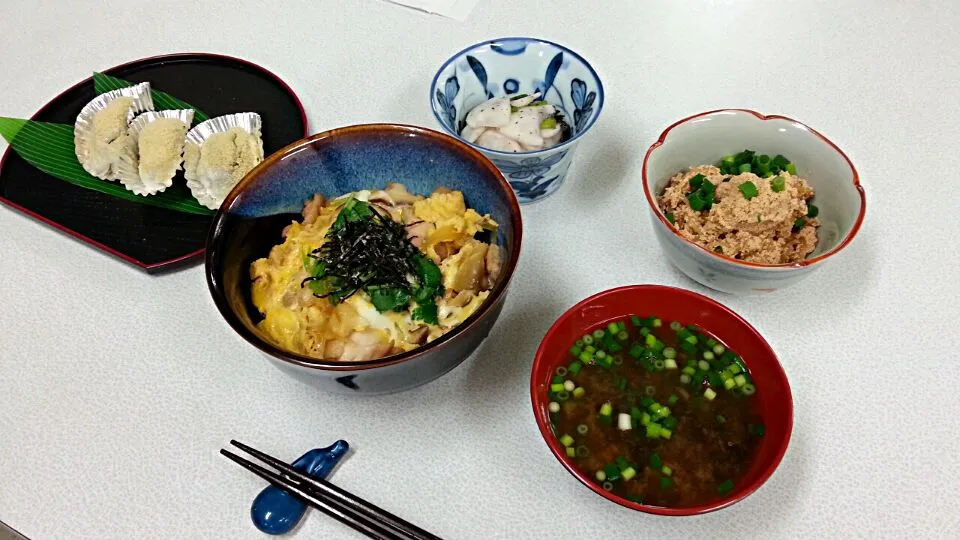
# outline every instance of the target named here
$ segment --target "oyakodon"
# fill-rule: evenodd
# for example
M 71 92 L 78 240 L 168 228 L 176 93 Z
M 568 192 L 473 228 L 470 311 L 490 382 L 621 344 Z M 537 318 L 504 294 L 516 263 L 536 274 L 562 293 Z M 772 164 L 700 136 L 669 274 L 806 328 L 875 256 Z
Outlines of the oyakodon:
M 283 232 L 284 242 L 272 248 L 268 257 L 256 260 L 250 267 L 253 303 L 265 318 L 258 324 L 271 341 L 288 350 L 318 359 L 362 362 L 410 350 L 442 336 L 463 322 L 483 304 L 500 275 L 502 255 L 496 243 L 497 222 L 467 207 L 462 193 L 439 187 L 428 197 L 411 194 L 403 184 L 393 183 L 380 190 L 354 192 L 329 200 L 318 194 L 304 205 L 302 222 L 292 222 Z

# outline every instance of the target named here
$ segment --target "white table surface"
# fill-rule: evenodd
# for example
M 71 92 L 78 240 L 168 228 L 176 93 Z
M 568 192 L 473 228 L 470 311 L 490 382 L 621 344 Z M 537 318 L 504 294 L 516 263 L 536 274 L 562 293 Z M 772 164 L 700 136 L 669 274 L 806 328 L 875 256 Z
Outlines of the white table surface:
M 433 72 L 450 54 L 475 41 L 505 35 L 536 35 L 568 44 L 594 63 L 608 92 L 600 123 L 584 142 L 567 183 L 551 198 L 524 209 L 524 253 L 503 314 L 491 335 L 472 358 L 440 380 L 410 392 L 375 399 L 324 395 L 281 374 L 229 329 L 212 306 L 200 266 L 153 278 L 4 207 L 0 214 L 0 519 L 36 540 L 79 538 L 263 538 L 249 520 L 249 504 L 264 483 L 216 454 L 233 437 L 288 459 L 342 437 L 355 448 L 333 477 L 336 482 L 447 538 L 960 538 L 960 409 L 956 376 L 960 290 L 956 159 L 960 150 L 960 3 L 953 1 L 756 0 L 575 2 L 483 0 L 465 24 L 370 0 L 282 2 L 242 1 L 64 2 L 0 2 L 2 115 L 25 117 L 91 71 L 149 55 L 186 51 L 220 52 L 259 62 L 284 78 L 302 96 L 313 131 L 359 122 L 397 121 L 435 127 L 426 96 Z M 690 287 L 720 300 L 755 324 L 777 350 L 793 386 L 796 422 L 789 450 L 777 472 L 757 493 L 728 510 L 696 518 L 663 518 L 627 511 L 592 494 L 561 468 L 540 438 L 529 406 L 528 379 L 533 352 L 551 322 L 577 300 L 611 286 L 647 282 Z M 655 243 L 638 179 L 643 153 L 665 126 L 689 114 L 732 105 L 791 116 L 818 128 L 846 151 L 858 168 L 868 196 L 867 219 L 857 240 L 837 259 L 796 287 L 765 297 L 741 298 L 705 291 L 667 264 Z M 357 535 L 317 512 L 310 512 L 297 537 L 349 539 Z

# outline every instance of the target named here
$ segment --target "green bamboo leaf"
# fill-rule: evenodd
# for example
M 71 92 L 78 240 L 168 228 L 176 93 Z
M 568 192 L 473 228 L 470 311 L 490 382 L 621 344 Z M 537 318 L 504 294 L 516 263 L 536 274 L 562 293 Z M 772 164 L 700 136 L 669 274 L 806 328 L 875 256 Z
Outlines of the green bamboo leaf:
M 167 93 L 157 90 L 151 88 L 151 92 L 154 103 L 157 110 L 186 109 L 194 109 L 194 125 L 209 119 L 210 117 L 195 107 Z M 132 86 L 136 83 L 131 82 L 97 72 L 94 72 L 93 78 L 95 92 L 99 95 L 110 91 Z
M 175 186 L 155 195 L 147 196 L 139 196 L 125 189 L 121 184 L 102 180 L 90 175 L 78 161 L 75 151 L 73 126 L 64 124 L 40 122 L 29 120 L 0 117 L 0 134 L 20 156 L 33 166 L 50 175 L 75 185 L 117 197 L 125 200 L 192 214 L 213 215 L 213 211 L 199 204 L 184 187 Z

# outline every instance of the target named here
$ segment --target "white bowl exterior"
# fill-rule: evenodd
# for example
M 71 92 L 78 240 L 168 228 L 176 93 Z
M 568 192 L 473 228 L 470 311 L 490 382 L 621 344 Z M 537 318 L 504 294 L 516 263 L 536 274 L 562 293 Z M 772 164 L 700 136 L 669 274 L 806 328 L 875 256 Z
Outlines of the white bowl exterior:
M 807 180 L 815 191 L 815 203 L 820 209 L 821 226 L 818 245 L 811 257 L 816 257 L 833 249 L 843 242 L 856 226 L 861 210 L 861 195 L 855 183 L 855 172 L 842 153 L 807 127 L 797 122 L 781 118 L 762 118 L 749 111 L 727 110 L 701 115 L 684 121 L 672 127 L 660 146 L 651 151 L 645 165 L 647 187 L 655 198 L 661 193 L 672 176 L 694 165 L 718 162 L 721 157 L 748 149 L 771 155 L 782 154 L 795 163 L 799 175 Z M 739 294 L 772 291 L 795 283 L 810 273 L 820 262 L 804 266 L 758 267 L 739 264 L 707 252 L 682 239 L 656 216 L 652 214 L 655 233 L 669 260 L 688 276 L 706 286 L 725 292 Z
M 555 44 L 530 38 L 507 38 L 478 44 L 454 56 L 437 73 L 430 93 L 433 112 L 443 129 L 451 135 L 459 137 L 459 130 L 468 112 L 491 97 L 517 93 L 531 94 L 539 89 L 546 88 L 543 98 L 561 110 L 572 129 L 571 139 L 556 147 L 535 152 L 511 153 L 494 151 L 472 144 L 497 165 L 513 187 L 521 203 L 530 203 L 546 197 L 559 188 L 565 177 L 581 138 L 595 123 L 603 104 L 603 88 L 596 74 L 589 65 L 573 52 Z

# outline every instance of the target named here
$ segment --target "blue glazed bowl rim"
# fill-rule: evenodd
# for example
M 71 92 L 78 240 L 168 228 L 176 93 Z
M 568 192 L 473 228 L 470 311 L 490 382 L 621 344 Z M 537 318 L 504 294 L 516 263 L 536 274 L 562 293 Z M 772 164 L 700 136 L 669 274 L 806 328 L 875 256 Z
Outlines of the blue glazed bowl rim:
M 593 67 L 585 58 L 575 51 L 567 47 L 545 39 L 529 37 L 502 37 L 475 43 L 465 48 L 456 53 L 445 61 L 434 75 L 429 91 L 428 100 L 431 111 L 441 128 L 448 134 L 482 152 L 499 156 L 536 156 L 566 148 L 587 133 L 597 121 L 603 108 L 605 93 L 601 79 Z M 504 41 L 524 41 L 542 43 L 554 46 L 571 55 L 584 65 L 596 81 L 597 85 L 597 93 L 596 112 L 582 131 L 560 145 L 540 150 L 521 152 L 505 152 L 486 148 L 469 142 L 464 139 L 454 130 L 449 130 L 433 106 L 433 99 L 441 73 L 451 64 L 459 59 L 466 53 L 479 47 L 492 45 Z
M 419 126 L 389 123 L 354 124 L 353 125 L 331 129 L 295 141 L 270 155 L 242 179 L 227 196 L 213 218 L 206 242 L 205 271 L 209 291 L 220 314 L 234 330 L 249 343 L 269 355 L 290 364 L 319 371 L 350 372 L 399 364 L 442 348 L 490 315 L 493 308 L 506 293 L 518 265 L 522 242 L 522 216 L 518 199 L 500 170 L 485 156 L 475 148 L 458 139 L 439 131 Z M 394 134 L 422 136 L 439 143 L 448 145 L 489 172 L 507 197 L 510 213 L 513 218 L 513 244 L 503 267 L 501 278 L 480 307 L 464 321 L 436 340 L 406 352 L 368 361 L 328 361 L 297 354 L 281 348 L 261 338 L 245 326 L 229 303 L 222 281 L 222 265 L 217 264 L 225 237 L 231 232 L 223 225 L 234 204 L 248 186 L 260 180 L 264 173 L 291 155 L 318 142 L 346 135 L 363 134 Z

